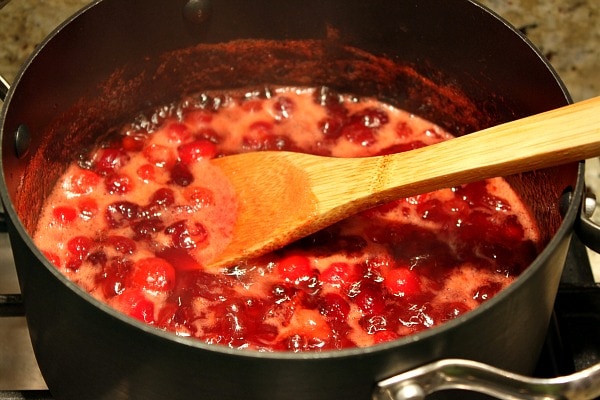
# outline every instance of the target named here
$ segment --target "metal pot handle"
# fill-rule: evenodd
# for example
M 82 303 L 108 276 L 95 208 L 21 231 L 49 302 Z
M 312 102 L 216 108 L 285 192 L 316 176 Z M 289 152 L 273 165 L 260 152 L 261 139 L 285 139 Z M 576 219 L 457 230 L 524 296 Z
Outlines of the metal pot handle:
M 461 389 L 474 391 L 501 399 L 510 400 L 520 399 L 535 400 L 565 399 L 574 400 L 589 400 L 600 396 L 600 363 L 586 369 L 568 376 L 553 378 L 531 378 L 509 372 L 477 362 L 458 359 L 448 359 L 432 363 L 384 380 L 378 383 L 372 396 L 372 400 L 423 400 L 425 396 L 437 391 L 451 389 Z
M 0 75 L 0 101 L 4 101 L 7 95 L 10 88 L 10 86 L 6 80 Z M 0 2 L 0 6 L 2 5 Z
M 574 228 L 578 236 L 584 244 L 585 246 L 598 253 L 600 253 L 600 225 L 594 222 L 591 218 L 597 206 L 597 202 L 593 193 L 587 193 L 583 200 L 582 207 L 579 218 L 576 220 Z

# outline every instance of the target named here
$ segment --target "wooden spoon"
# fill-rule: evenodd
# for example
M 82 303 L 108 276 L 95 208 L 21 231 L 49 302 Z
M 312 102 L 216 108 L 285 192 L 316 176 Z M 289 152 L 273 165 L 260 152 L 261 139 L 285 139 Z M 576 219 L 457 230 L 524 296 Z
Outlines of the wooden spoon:
M 230 180 L 237 194 L 239 209 L 232 243 L 205 268 L 224 267 L 248 258 L 264 254 L 310 234 L 360 211 L 397 199 L 497 176 L 502 176 L 554 166 L 600 156 L 600 96 L 592 99 L 487 129 L 430 146 L 398 154 L 360 158 L 335 158 L 288 152 L 256 152 L 229 156 L 213 160 Z

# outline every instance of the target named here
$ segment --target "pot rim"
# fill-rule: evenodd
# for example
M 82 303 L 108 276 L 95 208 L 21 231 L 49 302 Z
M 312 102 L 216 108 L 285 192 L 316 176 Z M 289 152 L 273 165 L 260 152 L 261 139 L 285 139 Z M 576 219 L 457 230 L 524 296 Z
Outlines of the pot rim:
M 178 336 L 171 332 L 164 331 L 124 314 L 95 298 L 86 291 L 70 280 L 51 264 L 34 243 L 32 238 L 21 222 L 8 193 L 4 169 L 3 157 L 0 157 L 0 198 L 9 221 L 27 246 L 50 273 L 70 290 L 113 318 L 151 335 L 192 348 L 227 355 L 261 359 L 288 360 L 312 360 L 361 356 L 387 351 L 413 343 L 426 340 L 450 330 L 459 325 L 477 317 L 510 296 L 522 286 L 541 266 L 561 240 L 570 235 L 579 213 L 585 187 L 584 179 L 585 161 L 578 162 L 577 177 L 568 208 L 557 231 L 535 259 L 513 283 L 492 298 L 471 311 L 441 325 L 385 343 L 364 347 L 314 352 L 296 352 L 279 351 L 269 352 L 247 349 L 234 349 L 221 345 L 207 344 L 195 338 Z M 104 0 L 94 0 L 62 23 L 47 36 L 22 66 L 9 90 L 0 113 L 0 150 L 4 133 L 4 122 L 9 109 L 12 97 L 18 88 L 18 83 L 27 72 L 28 67 L 49 42 L 78 17 Z M 470 3 L 491 15 L 520 38 L 540 60 L 549 71 L 563 93 L 567 103 L 572 103 L 571 97 L 564 84 L 550 63 L 527 37 L 498 14 L 473 0 L 466 0 Z

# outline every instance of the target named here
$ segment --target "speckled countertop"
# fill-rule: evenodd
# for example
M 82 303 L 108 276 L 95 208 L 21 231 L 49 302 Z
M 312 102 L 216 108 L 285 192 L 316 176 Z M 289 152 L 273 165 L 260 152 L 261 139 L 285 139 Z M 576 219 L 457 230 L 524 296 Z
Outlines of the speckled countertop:
M 481 0 L 480 2 L 494 11 L 526 34 L 548 59 L 565 83 L 574 100 L 578 101 L 600 95 L 600 1 L 596 0 Z M 20 67 L 39 42 L 60 23 L 89 2 L 84 0 L 11 0 L 0 12 L 0 75 L 10 82 L 14 79 Z M 587 161 L 586 182 L 600 200 L 600 162 L 595 159 Z M 597 278 L 600 282 L 600 255 L 590 252 Z M 600 209 L 593 215 L 596 220 L 600 221 Z M 0 0 L 0 5 L 7 1 Z

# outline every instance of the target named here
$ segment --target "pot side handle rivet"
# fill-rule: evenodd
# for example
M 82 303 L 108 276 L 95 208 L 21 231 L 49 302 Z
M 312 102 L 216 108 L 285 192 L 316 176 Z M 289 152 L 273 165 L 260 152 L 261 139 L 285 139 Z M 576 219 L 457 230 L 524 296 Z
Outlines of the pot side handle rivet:
M 20 159 L 24 157 L 27 153 L 31 144 L 31 135 L 28 128 L 24 125 L 20 125 L 15 132 L 15 151 L 16 157 Z
M 189 22 L 196 24 L 200 24 L 206 21 L 210 17 L 212 10 L 212 4 L 210 0 L 189 0 L 186 4 L 183 9 L 183 14 L 185 19 Z

